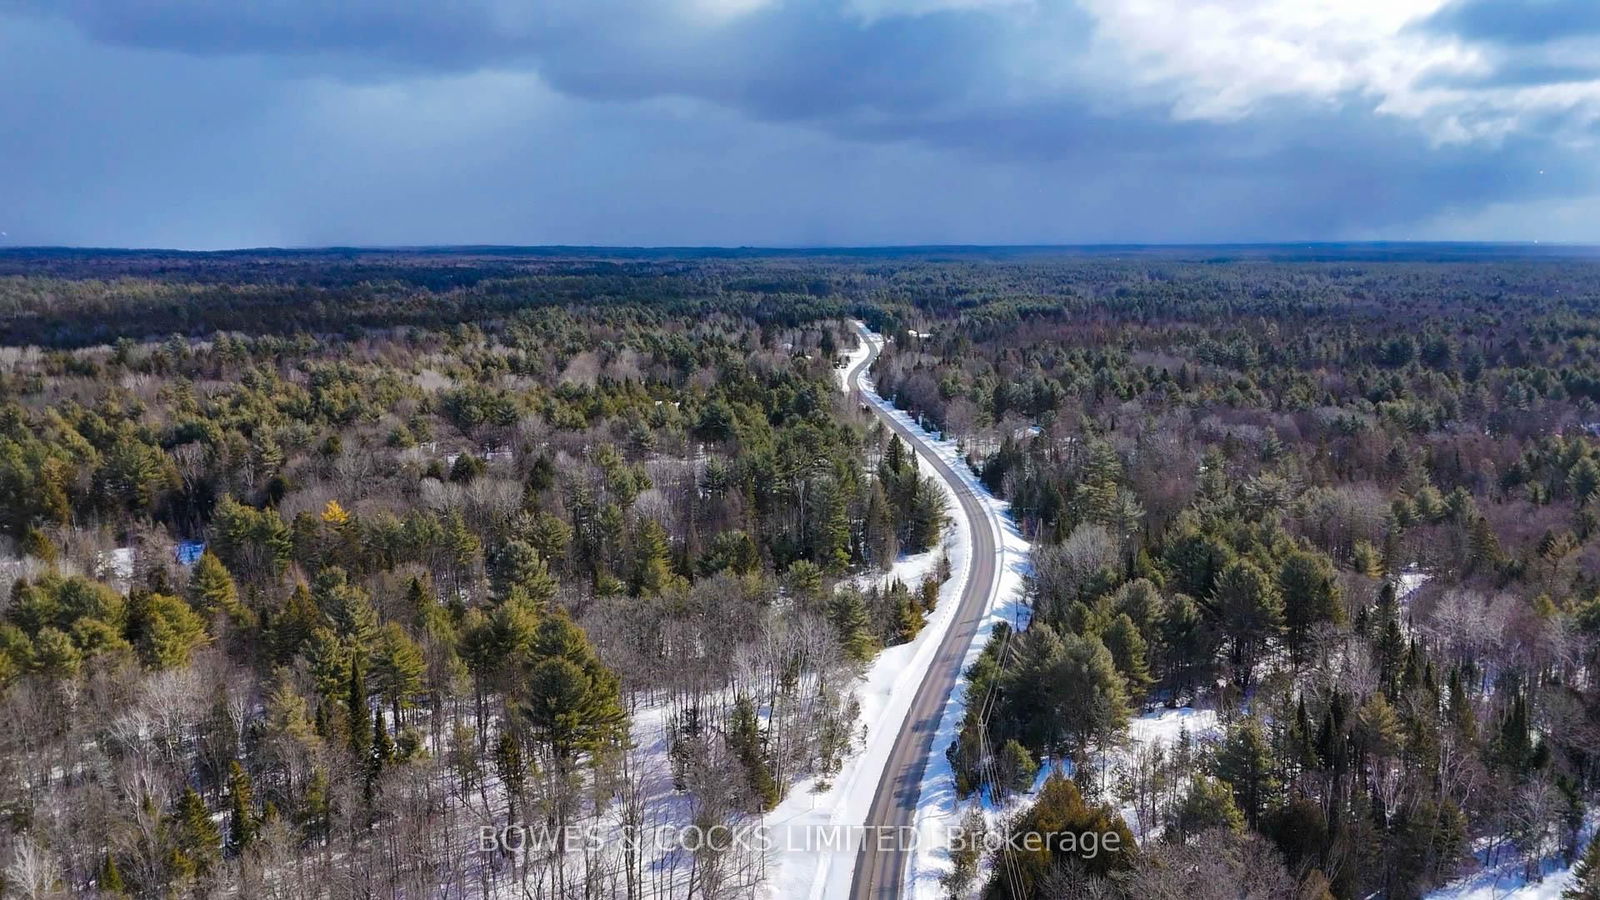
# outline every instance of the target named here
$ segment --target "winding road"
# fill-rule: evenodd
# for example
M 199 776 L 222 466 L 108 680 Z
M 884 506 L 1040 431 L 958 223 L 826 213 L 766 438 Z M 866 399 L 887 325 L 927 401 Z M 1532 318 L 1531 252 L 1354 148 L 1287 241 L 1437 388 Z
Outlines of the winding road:
M 870 349 L 866 357 L 846 374 L 851 393 L 905 441 L 953 490 L 972 533 L 973 549 L 955 615 L 914 698 L 882 772 L 865 821 L 868 835 L 891 833 L 897 836 L 889 848 L 868 837 L 858 855 L 849 897 L 853 900 L 900 898 L 904 893 L 912 851 L 897 838 L 913 825 L 925 770 L 946 701 L 954 690 L 967 652 L 998 588 L 997 543 L 996 527 L 971 487 L 910 428 L 867 399 L 860 381 L 878 356 L 881 347 L 863 327 L 860 336 Z

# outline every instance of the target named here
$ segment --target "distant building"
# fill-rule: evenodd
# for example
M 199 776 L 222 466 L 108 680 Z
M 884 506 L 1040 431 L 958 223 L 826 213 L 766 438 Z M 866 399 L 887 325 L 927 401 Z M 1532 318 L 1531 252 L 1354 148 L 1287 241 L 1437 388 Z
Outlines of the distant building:
M 186 567 L 195 565 L 203 554 L 206 548 L 206 543 L 202 541 L 182 541 L 175 548 L 175 556 L 178 563 Z

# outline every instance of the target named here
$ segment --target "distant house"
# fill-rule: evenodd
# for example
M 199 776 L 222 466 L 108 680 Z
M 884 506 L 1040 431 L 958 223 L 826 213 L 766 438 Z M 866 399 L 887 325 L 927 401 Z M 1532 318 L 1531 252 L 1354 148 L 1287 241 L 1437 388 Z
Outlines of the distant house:
M 203 554 L 207 545 L 202 541 L 183 541 L 176 545 L 174 552 L 176 560 L 179 564 L 188 567 L 195 565 Z

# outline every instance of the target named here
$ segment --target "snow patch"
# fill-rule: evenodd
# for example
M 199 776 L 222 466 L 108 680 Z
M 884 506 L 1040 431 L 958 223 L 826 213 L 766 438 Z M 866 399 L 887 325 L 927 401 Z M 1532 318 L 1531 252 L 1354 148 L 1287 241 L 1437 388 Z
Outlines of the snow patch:
M 1538 880 L 1529 881 L 1521 858 L 1511 852 L 1505 862 L 1485 867 L 1461 879 L 1427 894 L 1424 900 L 1560 900 L 1564 891 L 1575 885 L 1574 866 L 1565 864 L 1558 855 L 1540 860 Z M 1583 834 L 1586 839 L 1594 838 L 1595 818 L 1592 811 L 1584 825 Z M 1486 861 L 1481 850 L 1477 855 L 1480 864 Z
M 1433 577 L 1414 565 L 1406 568 L 1395 577 L 1395 592 L 1397 601 L 1403 604 L 1408 602 L 1416 592 Z
M 103 580 L 112 582 L 125 592 L 134 577 L 135 567 L 134 551 L 132 547 L 119 547 L 98 553 L 96 560 L 96 575 Z
M 1212 709 L 1196 709 L 1184 707 L 1176 709 L 1165 709 L 1140 716 L 1129 723 L 1128 740 L 1131 747 L 1140 748 L 1170 747 L 1176 744 L 1182 732 L 1186 730 L 1191 739 L 1205 739 L 1222 734 L 1216 711 Z

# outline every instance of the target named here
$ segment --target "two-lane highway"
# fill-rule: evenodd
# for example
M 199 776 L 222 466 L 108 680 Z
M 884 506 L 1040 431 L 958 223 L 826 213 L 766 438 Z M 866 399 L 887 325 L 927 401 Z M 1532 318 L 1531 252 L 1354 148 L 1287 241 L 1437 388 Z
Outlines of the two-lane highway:
M 978 626 L 991 605 L 997 585 L 997 538 L 995 527 L 978 497 L 941 457 L 931 451 L 921 436 L 866 399 L 860 381 L 877 357 L 880 348 L 862 328 L 862 339 L 871 348 L 865 359 L 846 375 L 853 395 L 866 405 L 951 487 L 959 501 L 959 509 L 953 512 L 966 518 L 974 542 L 956 613 L 915 696 L 883 770 L 865 822 L 867 834 L 904 834 L 913 825 L 925 768 L 946 702 L 953 691 Z M 912 853 L 897 837 L 886 850 L 871 836 L 859 852 L 850 893 L 852 900 L 901 898 Z

